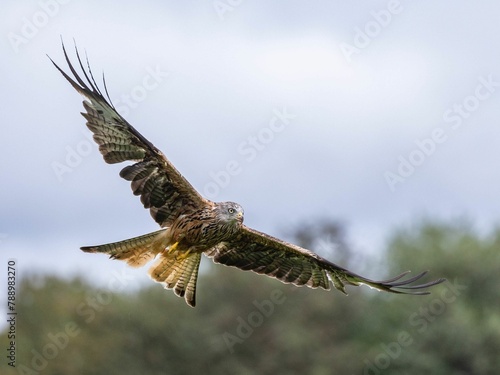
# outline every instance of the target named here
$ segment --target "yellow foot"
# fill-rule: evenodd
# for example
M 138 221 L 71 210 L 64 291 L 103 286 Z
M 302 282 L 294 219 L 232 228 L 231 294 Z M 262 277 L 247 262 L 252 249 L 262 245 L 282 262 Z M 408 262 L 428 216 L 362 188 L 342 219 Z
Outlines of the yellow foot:
M 191 249 L 190 249 L 184 253 L 180 254 L 176 256 L 176 260 L 181 260 L 186 259 L 191 252 Z
M 170 254 L 172 254 L 176 249 L 179 243 L 180 242 L 175 242 L 174 244 L 170 246 L 167 253 Z

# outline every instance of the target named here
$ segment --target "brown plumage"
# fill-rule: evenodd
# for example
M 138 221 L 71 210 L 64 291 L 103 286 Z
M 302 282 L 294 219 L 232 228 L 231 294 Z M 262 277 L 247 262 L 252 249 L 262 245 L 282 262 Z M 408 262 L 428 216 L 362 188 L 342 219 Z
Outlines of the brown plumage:
M 118 113 L 109 99 L 105 83 L 106 98 L 97 86 L 88 63 L 85 70 L 76 47 L 76 56 L 84 78 L 83 80 L 72 65 L 63 44 L 63 52 L 73 79 L 53 62 L 55 66 L 76 90 L 86 98 L 83 103 L 85 109 L 84 116 L 102 155 L 107 163 L 135 162 L 121 170 L 120 176 L 130 182 L 134 194 L 139 196 L 145 208 L 149 209 L 152 216 L 162 229 L 152 233 L 115 243 L 80 248 L 86 252 L 106 253 L 113 259 L 123 260 L 136 268 L 156 259 L 148 272 L 152 278 L 185 299 L 188 304 L 194 307 L 197 277 L 202 253 L 212 258 L 214 262 L 267 275 L 286 283 L 330 290 L 330 283 L 345 294 L 345 285 L 356 285 L 364 284 L 382 291 L 407 294 L 428 294 L 424 289 L 445 281 L 441 279 L 422 284 L 411 285 L 427 273 L 423 272 L 411 278 L 404 278 L 408 272 L 387 280 L 375 281 L 362 277 L 327 260 L 310 251 L 247 227 L 243 223 L 243 209 L 235 202 L 212 202 L 202 197 L 154 145 L 145 138 Z

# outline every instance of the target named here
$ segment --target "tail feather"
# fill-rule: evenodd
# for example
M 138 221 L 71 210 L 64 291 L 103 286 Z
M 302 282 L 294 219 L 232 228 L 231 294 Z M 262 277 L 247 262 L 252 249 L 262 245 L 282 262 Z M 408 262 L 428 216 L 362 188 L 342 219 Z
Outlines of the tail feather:
M 152 265 L 149 271 L 150 276 L 156 281 L 164 284 L 166 289 L 172 289 L 177 296 L 183 297 L 189 306 L 194 307 L 196 303 L 196 284 L 198 275 L 198 271 L 201 259 L 201 253 L 194 253 L 182 259 L 177 259 L 175 255 L 170 255 L 165 252 L 160 255 L 158 260 Z
M 151 260 L 167 246 L 169 239 L 165 228 L 161 230 L 137 237 L 118 242 L 106 244 L 98 246 L 94 246 L 80 247 L 84 252 L 95 253 L 104 253 L 109 254 L 111 259 L 125 260 L 127 264 L 133 267 L 139 267 L 144 265 Z

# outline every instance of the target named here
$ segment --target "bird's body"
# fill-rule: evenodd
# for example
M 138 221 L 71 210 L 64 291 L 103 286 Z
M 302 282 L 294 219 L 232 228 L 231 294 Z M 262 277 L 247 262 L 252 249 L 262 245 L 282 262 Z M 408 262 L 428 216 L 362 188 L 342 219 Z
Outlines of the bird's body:
M 139 267 L 144 265 L 159 254 L 158 261 L 151 267 L 149 274 L 154 280 L 164 283 L 168 289 L 173 289 L 180 296 L 185 296 L 187 285 L 184 280 L 192 280 L 193 286 L 192 294 L 185 297 L 189 305 L 195 306 L 195 289 L 197 273 L 201 255 L 218 244 L 234 237 L 241 228 L 243 221 L 243 210 L 240 205 L 233 202 L 210 203 L 210 204 L 198 210 L 189 211 L 176 217 L 169 226 L 159 231 L 142 236 L 115 243 L 98 246 L 82 247 L 84 252 L 101 252 L 109 254 L 114 259 L 124 260 L 133 267 Z
M 84 67 L 77 53 L 78 61 L 85 78 L 81 78 L 73 67 L 63 46 L 65 57 L 74 79 L 67 74 L 54 63 L 56 67 L 78 92 L 85 96 L 84 107 L 86 112 L 82 113 L 106 163 L 135 162 L 121 170 L 120 176 L 130 182 L 134 194 L 139 196 L 145 208 L 149 209 L 153 219 L 162 227 L 158 231 L 123 241 L 97 246 L 81 247 L 84 252 L 107 253 L 112 259 L 125 260 L 130 266 L 138 267 L 156 259 L 149 271 L 151 277 L 184 298 L 189 305 L 194 307 L 198 270 L 202 253 L 211 258 L 214 262 L 260 273 L 294 285 L 330 289 L 331 282 L 336 289 L 345 293 L 345 285 L 357 285 L 364 284 L 379 290 L 396 293 L 413 294 L 428 294 L 422 289 L 441 283 L 444 278 L 418 285 L 410 285 L 424 276 L 426 272 L 404 279 L 407 271 L 389 280 L 375 281 L 360 276 L 325 259 L 310 251 L 247 227 L 243 223 L 243 209 L 239 204 L 232 202 L 212 202 L 202 197 L 177 170 L 160 151 L 125 120 L 99 90 L 87 62 L 88 72 Z

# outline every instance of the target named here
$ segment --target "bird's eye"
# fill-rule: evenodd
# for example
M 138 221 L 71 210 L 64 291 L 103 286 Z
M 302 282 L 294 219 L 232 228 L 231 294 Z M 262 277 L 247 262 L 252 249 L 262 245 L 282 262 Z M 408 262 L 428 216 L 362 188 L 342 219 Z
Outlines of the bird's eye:
M 234 214 L 235 213 L 235 209 L 233 208 L 229 208 L 228 211 L 230 214 Z

